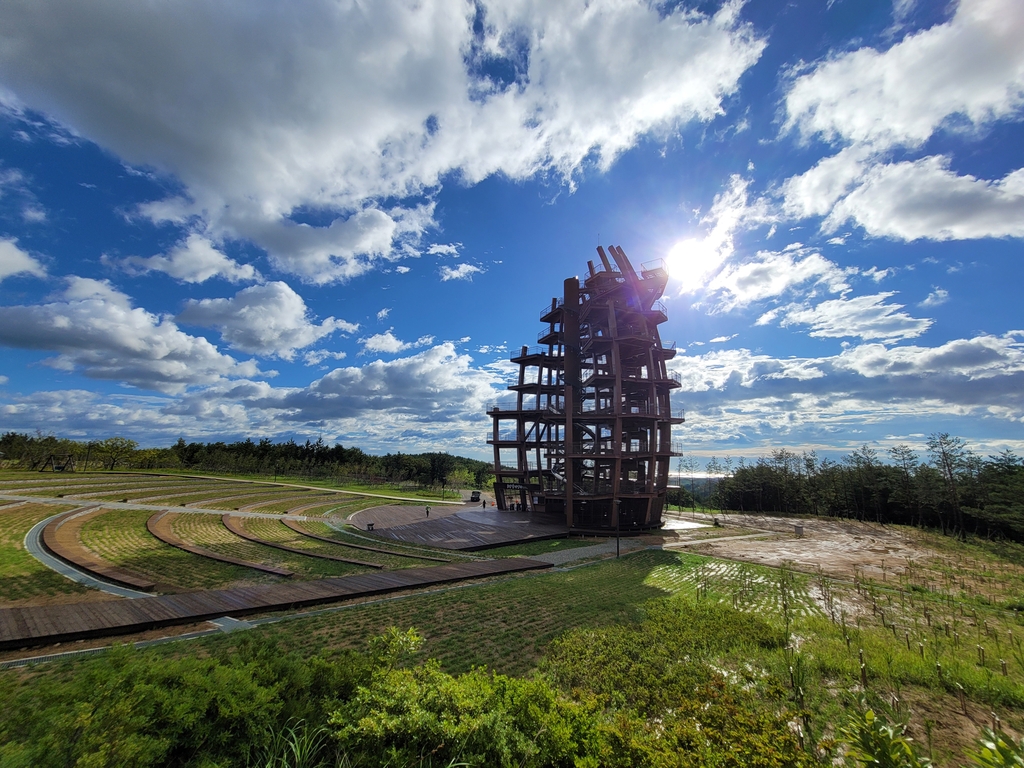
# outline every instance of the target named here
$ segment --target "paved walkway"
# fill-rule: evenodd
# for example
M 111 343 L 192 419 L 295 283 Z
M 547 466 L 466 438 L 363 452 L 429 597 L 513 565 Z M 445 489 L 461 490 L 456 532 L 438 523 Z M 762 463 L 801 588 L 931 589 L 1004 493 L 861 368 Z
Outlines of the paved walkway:
M 74 567 L 62 560 L 50 554 L 43 546 L 41 540 L 43 529 L 52 521 L 62 516 L 63 512 L 43 520 L 36 524 L 26 535 L 24 542 L 26 550 L 41 562 L 52 570 L 73 581 L 106 593 L 128 598 L 143 598 L 152 596 L 145 592 L 134 590 L 102 580 L 89 573 Z
M 616 552 L 616 540 L 612 538 L 595 545 L 584 547 L 573 548 L 530 556 L 531 559 L 542 561 L 556 566 L 581 560 L 612 555 Z M 620 543 L 620 553 L 624 555 L 636 551 L 647 548 L 647 545 L 633 538 L 621 538 Z

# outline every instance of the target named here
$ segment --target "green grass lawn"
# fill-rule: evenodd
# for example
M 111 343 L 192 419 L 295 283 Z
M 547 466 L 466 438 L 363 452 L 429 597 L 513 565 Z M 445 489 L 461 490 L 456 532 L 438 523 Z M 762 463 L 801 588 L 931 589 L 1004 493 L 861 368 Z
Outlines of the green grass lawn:
M 345 547 L 341 541 L 335 545 L 304 536 L 287 527 L 279 519 L 257 518 L 248 518 L 243 520 L 243 525 L 246 531 L 262 539 L 309 552 L 313 554 L 340 557 L 381 565 L 388 570 L 431 565 L 428 561 L 419 561 L 408 558 L 396 557 L 387 554 Z
M 251 562 L 283 568 L 293 572 L 296 578 L 316 578 L 341 576 L 370 571 L 372 569 L 290 553 L 268 546 L 243 539 L 228 531 L 218 515 L 195 513 L 182 513 L 173 520 L 174 531 L 186 541 L 213 552 Z
M 28 503 L 0 510 L 0 607 L 24 603 L 36 598 L 61 594 L 73 595 L 88 592 L 86 588 L 59 575 L 43 565 L 26 551 L 23 544 L 24 537 L 35 524 L 48 517 L 75 508 L 71 506 Z
M 601 543 L 606 539 L 589 540 L 579 539 L 561 538 L 534 541 L 483 550 L 477 554 L 489 557 L 510 557 L 521 556 L 528 557 L 536 555 L 590 546 Z
M 223 588 L 258 583 L 274 583 L 278 581 L 275 577 L 246 568 L 216 561 L 189 553 L 161 542 L 150 534 L 145 523 L 153 513 L 145 510 L 108 509 L 94 516 L 83 525 L 80 535 L 83 544 L 107 561 L 135 572 L 148 576 L 158 583 L 184 590 Z

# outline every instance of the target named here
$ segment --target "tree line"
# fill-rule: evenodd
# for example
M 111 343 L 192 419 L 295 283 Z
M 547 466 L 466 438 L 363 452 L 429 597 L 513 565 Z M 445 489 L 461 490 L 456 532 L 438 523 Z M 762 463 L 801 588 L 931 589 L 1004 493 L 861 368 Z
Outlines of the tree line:
M 894 446 L 882 454 L 866 445 L 836 461 L 818 458 L 814 451 L 797 454 L 782 448 L 752 462 L 711 459 L 705 466 L 706 477 L 683 481 L 694 498 L 707 507 L 744 512 L 826 516 L 937 528 L 950 535 L 973 534 L 1024 541 L 1024 460 L 1008 451 L 982 459 L 961 438 L 938 432 L 929 436 L 924 457 L 905 444 Z M 691 460 L 682 466 L 694 472 Z
M 234 442 L 187 442 L 182 438 L 168 448 L 139 448 L 135 441 L 122 437 L 86 442 L 48 435 L 33 435 L 9 432 L 0 436 L 0 466 L 33 470 L 45 468 L 50 457 L 73 457 L 77 469 L 167 469 L 245 475 L 301 477 L 352 484 L 463 488 L 472 487 L 482 488 L 493 482 L 493 468 L 490 463 L 440 452 L 409 454 L 399 452 L 380 456 L 368 454 L 359 448 L 327 444 L 321 439 L 300 444 L 293 440 L 277 443 L 265 438 L 255 442 L 250 439 Z

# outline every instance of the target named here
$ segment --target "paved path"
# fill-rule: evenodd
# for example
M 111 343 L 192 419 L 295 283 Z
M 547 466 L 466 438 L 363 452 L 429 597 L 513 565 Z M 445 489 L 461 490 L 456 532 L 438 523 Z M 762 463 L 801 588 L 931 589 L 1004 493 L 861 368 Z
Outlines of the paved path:
M 543 561 L 556 566 L 581 560 L 615 554 L 616 550 L 616 539 L 609 539 L 598 544 L 585 547 L 579 547 L 530 556 L 531 559 Z M 620 543 L 620 554 L 628 554 L 632 552 L 647 548 L 646 544 L 631 538 L 621 538 Z
M 47 552 L 43 546 L 41 540 L 43 528 L 55 519 L 61 517 L 64 512 L 47 518 L 39 522 L 27 533 L 24 541 L 25 549 L 50 569 L 73 581 L 106 593 L 128 598 L 138 598 L 151 597 L 151 595 L 107 582 L 73 566 Z

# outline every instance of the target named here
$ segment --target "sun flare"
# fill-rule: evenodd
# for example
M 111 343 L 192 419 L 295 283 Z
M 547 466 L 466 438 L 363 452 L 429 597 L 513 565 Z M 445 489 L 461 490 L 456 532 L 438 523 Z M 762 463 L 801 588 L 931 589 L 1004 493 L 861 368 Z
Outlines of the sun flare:
M 665 258 L 667 269 L 672 279 L 679 284 L 681 293 L 692 292 L 704 286 L 711 275 L 722 263 L 723 257 L 719 249 L 707 239 L 687 238 L 674 243 Z

